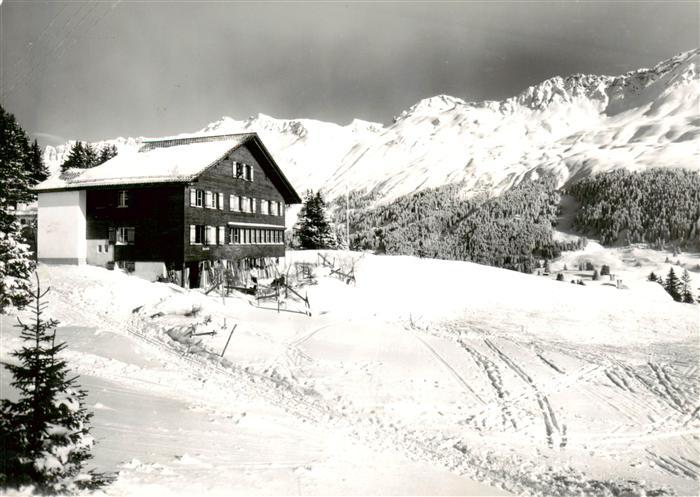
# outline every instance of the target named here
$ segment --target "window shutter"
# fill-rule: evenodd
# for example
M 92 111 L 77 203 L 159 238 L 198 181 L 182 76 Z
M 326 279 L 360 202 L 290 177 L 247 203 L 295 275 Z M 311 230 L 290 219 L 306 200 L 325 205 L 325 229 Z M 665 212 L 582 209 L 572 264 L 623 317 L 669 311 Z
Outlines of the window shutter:
M 256 211 L 256 200 L 255 198 L 251 198 L 250 201 L 250 212 L 255 213 Z
M 194 225 L 190 225 L 190 231 L 189 235 L 190 239 L 190 244 L 195 244 L 196 242 L 196 226 Z
M 190 205 L 192 206 L 196 206 L 196 189 L 192 188 L 190 190 Z
M 219 226 L 218 229 L 218 244 L 221 245 L 225 243 L 224 236 L 225 238 L 225 227 L 221 226 Z
M 229 197 L 229 209 L 230 211 L 234 211 L 235 209 L 234 199 L 234 195 L 230 194 Z
M 218 208 L 221 210 L 223 210 L 224 206 L 224 194 L 222 193 L 218 193 Z
M 203 205 L 207 208 L 210 208 L 211 206 L 212 196 L 212 192 L 208 191 L 206 191 L 205 194 L 205 205 Z
M 108 230 L 108 237 L 109 243 L 113 244 L 116 243 L 116 228 L 114 227 L 109 227 Z
M 251 164 L 250 169 L 250 180 L 251 182 L 254 181 L 254 168 Z
M 135 242 L 135 228 L 127 228 L 127 243 L 132 244 Z

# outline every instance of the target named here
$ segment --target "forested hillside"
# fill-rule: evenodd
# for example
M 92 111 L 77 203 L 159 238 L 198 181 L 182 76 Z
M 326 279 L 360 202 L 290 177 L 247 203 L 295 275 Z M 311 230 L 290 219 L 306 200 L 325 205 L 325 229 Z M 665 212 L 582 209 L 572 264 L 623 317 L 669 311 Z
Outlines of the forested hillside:
M 575 229 L 600 238 L 602 244 L 646 242 L 658 246 L 671 242 L 685 246 L 698 244 L 700 237 L 698 223 L 700 219 L 700 177 L 697 172 L 681 169 L 652 169 L 641 172 L 619 170 L 586 178 L 568 187 L 567 191 L 579 201 L 580 208 L 575 220 Z
M 426 190 L 399 198 L 388 204 L 367 208 L 372 197 L 357 195 L 351 196 L 350 226 L 351 231 L 350 246 L 354 249 L 374 250 L 391 254 L 414 255 L 431 258 L 464 260 L 527 272 L 532 271 L 539 260 L 558 256 L 561 250 L 580 247 L 585 241 L 564 245 L 554 241 L 552 237 L 560 196 L 551 180 L 523 183 L 494 199 L 478 198 L 462 199 L 462 185 L 454 184 Z M 345 202 L 336 202 L 333 215 L 339 224 L 345 220 Z

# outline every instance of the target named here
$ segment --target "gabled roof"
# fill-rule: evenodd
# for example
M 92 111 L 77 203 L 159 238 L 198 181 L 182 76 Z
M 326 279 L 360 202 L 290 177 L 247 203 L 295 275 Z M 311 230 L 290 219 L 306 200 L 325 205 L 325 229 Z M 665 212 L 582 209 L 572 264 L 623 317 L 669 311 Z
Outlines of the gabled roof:
M 286 203 L 301 203 L 300 198 L 256 133 L 221 135 L 199 135 L 151 140 L 146 140 L 138 151 L 124 152 L 96 167 L 84 170 L 71 170 L 58 177 L 52 177 L 36 186 L 34 190 L 39 192 L 82 189 L 128 185 L 163 183 L 186 183 L 191 182 L 234 150 L 245 144 L 252 145 L 252 151 L 270 178 L 283 195 Z

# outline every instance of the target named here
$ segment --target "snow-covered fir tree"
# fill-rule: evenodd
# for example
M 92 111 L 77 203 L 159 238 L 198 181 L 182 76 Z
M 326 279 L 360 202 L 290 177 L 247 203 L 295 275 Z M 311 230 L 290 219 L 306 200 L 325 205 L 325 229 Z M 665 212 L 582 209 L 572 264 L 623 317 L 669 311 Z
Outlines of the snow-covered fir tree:
M 664 287 L 669 294 L 674 300 L 678 302 L 682 301 L 681 288 L 681 284 L 672 267 L 671 267 L 667 275 L 664 285 Z
M 13 307 L 21 308 L 29 302 L 30 285 L 29 280 L 34 269 L 34 262 L 28 245 L 21 241 L 20 225 L 16 222 L 12 222 L 9 226 L 0 229 L 0 314 L 4 313 L 8 308 Z
M 105 145 L 101 150 L 98 156 L 97 161 L 97 166 L 105 162 L 118 155 L 117 149 L 115 145 Z
M 20 349 L 10 353 L 19 363 L 6 365 L 13 379 L 11 385 L 19 391 L 19 397 L 16 403 L 3 398 L 0 410 L 0 486 L 6 489 L 33 486 L 35 492 L 43 494 L 73 494 L 82 489 L 99 487 L 111 480 L 109 476 L 84 469 L 85 462 L 91 458 L 91 451 L 94 441 L 90 434 L 89 421 L 92 415 L 85 408 L 84 401 L 86 394 L 77 383 L 77 378 L 71 374 L 65 361 L 59 358 L 59 353 L 66 347 L 65 343 L 56 343 L 56 320 L 43 320 L 46 303 L 42 301 L 48 290 L 42 292 L 37 277 L 37 289 L 31 293 L 32 303 L 32 322 L 27 324 L 18 319 L 24 344 Z
M 337 247 L 337 239 L 327 213 L 327 207 L 320 190 L 314 194 L 312 190 L 307 190 L 302 207 L 299 214 L 296 232 L 301 248 L 308 249 L 332 249 Z
M 27 162 L 26 166 L 29 177 L 29 181 L 33 186 L 47 179 L 50 174 L 48 167 L 45 165 L 42 152 L 38 144 L 37 140 L 34 140 L 27 151 Z
M 681 298 L 683 302 L 691 304 L 695 303 L 692 291 L 692 284 L 691 280 L 690 275 L 687 269 L 684 269 L 683 273 L 681 277 Z
M 87 160 L 85 147 L 81 141 L 77 141 L 73 146 L 70 151 L 67 158 L 61 165 L 61 171 L 63 172 L 69 169 L 75 168 L 82 169 L 86 168 Z
M 105 145 L 102 149 L 98 151 L 89 143 L 84 143 L 78 140 L 71 149 L 66 159 L 61 166 L 61 171 L 64 172 L 69 169 L 77 168 L 78 169 L 86 169 L 98 166 L 119 154 L 115 145 Z
M 29 188 L 33 182 L 30 175 L 32 160 L 29 153 L 30 148 L 26 134 L 16 121 L 14 116 L 6 111 L 0 105 L 0 313 L 4 312 L 11 305 L 21 307 L 28 302 L 29 278 L 33 270 L 33 261 L 29 248 L 21 238 L 19 225 L 16 221 L 15 210 L 18 204 L 32 201 L 34 197 Z
M 10 223 L 14 220 L 14 216 L 9 210 L 13 209 L 18 204 L 32 201 L 35 197 L 29 189 L 31 185 L 31 178 L 29 174 L 31 159 L 28 153 L 30 148 L 26 134 L 16 121 L 13 114 L 6 112 L 0 105 L 0 207 L 2 211 L 0 222 Z

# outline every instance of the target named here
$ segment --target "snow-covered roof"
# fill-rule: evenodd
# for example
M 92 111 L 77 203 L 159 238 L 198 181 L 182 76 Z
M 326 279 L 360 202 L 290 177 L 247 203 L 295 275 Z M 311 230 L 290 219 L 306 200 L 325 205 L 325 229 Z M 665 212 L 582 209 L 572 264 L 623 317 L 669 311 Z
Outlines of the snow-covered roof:
M 83 188 L 87 187 L 191 181 L 208 168 L 250 139 L 256 137 L 255 133 L 211 136 L 192 136 L 184 138 L 171 138 L 145 141 L 142 147 L 136 152 L 121 153 L 99 166 L 84 170 L 71 170 L 40 183 L 34 190 L 42 191 Z

